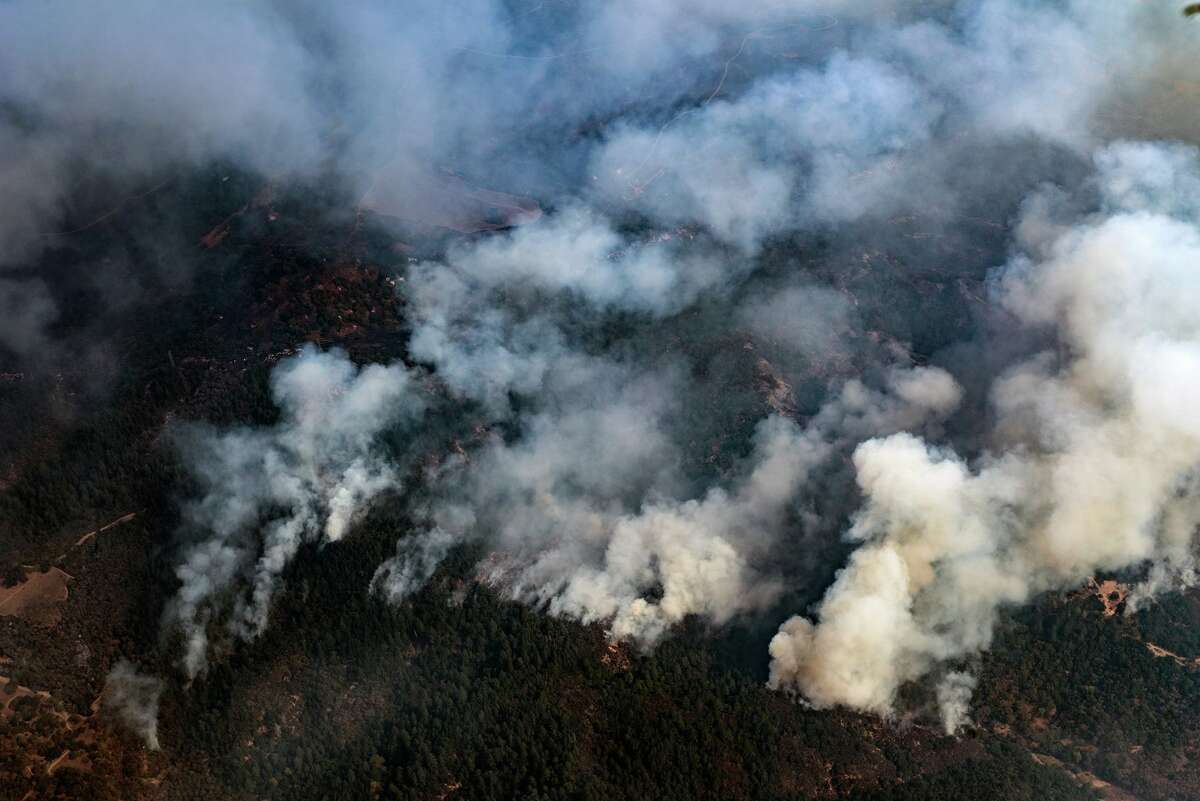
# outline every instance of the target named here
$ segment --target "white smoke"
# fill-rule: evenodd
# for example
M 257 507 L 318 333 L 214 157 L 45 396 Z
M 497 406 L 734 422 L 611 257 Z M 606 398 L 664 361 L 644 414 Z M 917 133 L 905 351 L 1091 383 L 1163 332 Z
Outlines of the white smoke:
M 715 487 L 693 500 L 649 499 L 629 509 L 621 498 L 654 480 L 638 471 L 661 469 L 670 459 L 660 433 L 636 424 L 635 409 L 609 406 L 602 410 L 534 424 L 543 428 L 512 449 L 497 442 L 482 454 L 473 468 L 465 506 L 462 501 L 438 510 L 439 525 L 421 544 L 415 561 L 411 542 L 402 539 L 398 556 L 380 573 L 381 588 L 396 601 L 413 589 L 412 576 L 428 573 L 428 542 L 441 551 L 448 532 L 459 542 L 481 535 L 493 542 L 492 555 L 484 561 L 482 577 L 515 598 L 544 606 L 552 613 L 608 625 L 613 636 L 651 644 L 687 615 L 698 615 L 718 625 L 740 613 L 762 608 L 774 601 L 782 587 L 766 559 L 799 487 L 829 449 L 788 421 L 772 417 L 760 425 L 750 471 L 729 490 Z
M 805 428 L 777 415 L 760 422 L 745 468 L 729 487 L 713 486 L 693 497 L 680 499 L 679 454 L 664 433 L 664 420 L 676 411 L 676 380 L 640 378 L 607 395 L 598 387 L 618 377 L 610 373 L 567 394 L 562 409 L 530 419 L 526 433 L 512 445 L 496 440 L 475 456 L 447 481 L 452 491 L 432 511 L 435 523 L 429 535 L 401 539 L 398 555 L 381 568 L 373 585 L 393 600 L 401 600 L 427 579 L 452 543 L 481 538 L 491 550 L 481 566 L 481 577 L 513 597 L 584 622 L 604 622 L 614 638 L 654 644 L 673 626 L 693 614 L 718 626 L 738 615 L 769 607 L 784 587 L 771 559 L 789 526 L 803 523 L 803 491 L 812 473 L 838 452 L 871 434 L 931 424 L 953 412 L 961 393 L 949 375 L 935 367 L 891 371 L 886 392 L 873 391 L 853 380 Z
M 594 158 L 592 170 L 599 177 L 598 190 L 605 201 L 626 203 L 668 224 L 700 221 L 721 238 L 754 251 L 765 236 L 818 222 L 854 219 L 862 214 L 864 204 L 880 204 L 885 193 L 875 171 L 884 176 L 893 155 L 928 138 L 940 112 L 940 104 L 902 71 L 873 59 L 855 59 L 839 53 L 825 68 L 763 81 L 737 100 L 715 102 L 663 129 L 627 128 L 618 131 Z
M 20 276 L 0 275 L 0 305 L 28 310 L 0 327 L 0 344 L 25 355 L 41 345 L 56 311 L 30 268 L 46 245 L 65 242 L 58 234 L 111 212 L 123 193 L 132 197 L 190 167 L 226 162 L 273 180 L 311 179 L 332 169 L 358 196 L 381 182 L 411 206 L 421 201 L 418 185 L 444 162 L 500 179 L 517 173 L 538 185 L 556 169 L 518 151 L 531 136 L 561 136 L 561 128 L 629 103 L 625 92 L 658 85 L 662 72 L 613 75 L 610 67 L 645 59 L 665 71 L 722 46 L 733 28 L 766 11 L 763 5 L 708 14 L 702 23 L 691 17 L 691 2 L 659 4 L 661 25 L 689 19 L 707 44 L 697 53 L 615 35 L 608 13 L 582 13 L 550 20 L 514 11 L 502 0 L 465 0 L 452 5 L 414 0 L 398 4 L 375 0 L 336 10 L 315 2 L 220 2 L 215 6 L 134 1 L 104 10 L 77 0 L 17 0 L 0 5 L 0 186 L 0 269 L 20 270 Z M 578 70 L 546 70 L 557 58 L 566 56 L 593 69 L 586 92 L 579 91 Z M 112 187 L 100 205 L 75 206 L 80 185 Z M 542 102 L 556 104 L 557 115 L 540 114 Z M 105 261 L 87 265 L 100 273 Z
M 409 348 L 414 358 L 436 366 L 438 377 L 454 394 L 483 403 L 493 417 L 501 418 L 508 414 L 510 393 L 532 397 L 540 391 L 551 370 L 570 362 L 580 371 L 590 370 L 592 360 L 572 350 L 557 326 L 543 315 L 522 316 L 514 309 L 495 305 L 487 290 L 436 263 L 421 263 L 410 272 L 410 281 L 414 286 L 412 298 L 414 329 Z
M 452 249 L 447 261 L 462 277 L 485 289 L 508 285 L 581 297 L 599 309 L 614 308 L 670 314 L 690 304 L 700 292 L 718 285 L 744 261 L 726 264 L 717 255 L 686 248 L 684 238 L 665 234 L 643 242 L 631 242 L 617 232 L 609 221 L 584 208 L 573 207 L 554 214 L 542 223 L 522 227 L 511 233 Z
M 1188 110 L 1150 121 L 1120 111 L 1124 104 L 1166 95 L 1185 66 L 1168 53 L 1185 45 L 1162 9 L 990 0 L 879 9 L 821 0 L 785 16 L 772 6 L 691 0 L 584 8 L 560 25 L 517 22 L 500 5 L 479 0 L 446 13 L 420 3 L 333 13 L 310 3 L 289 14 L 239 10 L 229 23 L 255 81 L 215 119 L 194 122 L 196 99 L 210 100 L 212 71 L 191 67 L 178 131 L 168 125 L 170 160 L 235 155 L 262 172 L 304 172 L 328 153 L 330 130 L 354 130 L 337 154 L 353 188 L 401 181 L 434 163 L 460 164 L 540 190 L 557 206 L 527 228 L 461 243 L 407 271 L 404 294 L 413 331 L 407 356 L 429 367 L 446 396 L 500 431 L 469 455 L 448 458 L 431 476 L 427 531 L 403 540 L 372 586 L 396 601 L 420 588 L 455 545 L 475 540 L 488 552 L 479 573 L 510 596 L 650 644 L 691 614 L 717 625 L 776 603 L 784 587 L 778 558 L 813 526 L 813 491 L 851 457 L 863 503 L 848 527 L 857 548 L 810 619 L 788 620 L 771 645 L 773 685 L 799 688 L 815 706 L 842 704 L 889 715 L 901 686 L 989 645 L 999 609 L 1104 571 L 1152 562 L 1147 594 L 1192 570 L 1200 376 L 1195 317 L 1200 171 L 1186 146 L 1106 143 L 1117 133 L 1187 129 Z M 185 631 L 189 676 L 203 667 L 209 631 L 220 624 L 247 638 L 262 632 L 281 573 L 303 544 L 336 541 L 371 498 L 396 485 L 399 468 L 379 451 L 379 434 L 421 411 L 423 397 L 404 366 L 355 368 L 343 356 L 308 352 L 280 367 L 273 390 L 283 418 L 275 427 L 195 434 L 189 455 L 202 495 L 183 514 L 196 539 L 177 571 L 183 586 L 169 614 Z M 688 334 L 697 330 L 775 345 L 793 363 L 827 357 L 850 363 L 868 349 L 855 339 L 868 311 L 920 325 L 946 284 L 980 277 L 956 269 L 976 254 L 919 247 L 983 210 L 985 226 L 1006 229 L 1015 200 L 1042 180 L 1061 182 L 1030 197 L 1015 225 L 1018 253 L 994 277 L 991 303 L 1013 318 L 1022 342 L 1053 335 L 1057 345 L 986 377 L 990 409 L 981 419 L 947 421 L 968 394 L 945 369 L 895 367 L 906 346 L 873 349 L 861 377 L 830 379 L 806 420 L 761 419 L 749 456 L 721 475 L 688 469 L 700 423 L 725 419 L 705 407 L 708 376 L 727 355 L 690 361 Z M 16 241 L 56 214 L 67 157 L 44 153 L 57 139 L 24 140 L 14 163 L 31 203 L 2 232 Z M 75 88 L 81 116 L 51 106 L 50 127 L 79 128 L 153 116 L 162 91 L 118 75 L 99 95 Z M 845 30 L 824 39 L 801 36 L 798 54 L 766 52 L 758 25 L 786 27 L 824 13 Z M 965 722 L 971 682 L 951 672 L 939 698 L 948 731 Z M 27 53 L 20 97 L 53 96 L 53 71 Z M 15 343 L 54 316 L 51 304 L 34 304 L 0 334 Z M 806 267 L 821 256 L 818 234 L 856 257 L 818 279 Z M 305 24 L 328 27 L 329 63 L 305 51 Z M 870 236 L 913 256 L 893 263 L 856 250 Z M 769 246 L 797 231 L 804 237 L 787 265 Z M 895 234 L 894 220 L 929 217 L 934 230 Z M 1092 184 L 1076 185 L 1097 146 Z M 340 98 L 332 116 L 312 87 Z M 920 281 L 919 296 L 887 290 Z M 968 426 L 970 446 L 946 444 Z M 61 145 L 73 156 L 91 135 Z M 681 341 L 658 342 L 656 325 Z M 179 33 L 154 40 L 167 52 Z
M 397 469 L 380 450 L 377 438 L 388 426 L 410 420 L 424 409 L 419 386 L 403 365 L 356 367 L 342 351 L 321 352 L 311 347 L 278 365 L 272 377 L 272 396 L 280 409 L 281 421 L 272 427 L 219 432 L 200 427 L 184 432 L 184 458 L 201 485 L 201 496 L 183 507 L 184 526 L 200 537 L 185 553 L 176 573 L 182 585 L 167 613 L 168 620 L 182 628 L 187 644 L 182 666 L 191 677 L 205 666 L 209 621 L 222 616 L 231 631 L 246 639 L 263 632 L 281 573 L 304 543 L 335 543 L 372 498 L 398 485 Z
M 809 473 L 825 456 L 829 447 L 780 418 L 769 418 L 759 426 L 750 472 L 729 491 L 714 487 L 698 498 L 685 501 L 651 500 L 631 514 L 592 508 L 572 509 L 572 519 L 561 519 L 552 507 L 525 510 L 524 515 L 538 518 L 546 537 L 541 543 L 512 542 L 513 530 L 504 552 L 516 563 L 494 571 L 489 580 L 509 585 L 512 596 L 536 603 L 546 603 L 550 611 L 589 622 L 605 621 L 614 637 L 652 643 L 688 615 L 697 615 L 718 625 L 740 613 L 763 608 L 776 599 L 782 584 L 772 574 L 765 560 L 786 519 L 786 512 Z M 653 602 L 644 596 L 657 587 L 662 596 Z
M 937 686 L 937 700 L 945 731 L 949 735 L 954 735 L 964 726 L 969 724 L 969 705 L 972 694 L 978 682 L 971 674 L 959 671 L 950 671 Z
M 1194 313 L 1200 292 L 1195 266 L 1200 258 L 1200 231 L 1190 213 L 1196 199 L 1180 191 L 1200 175 L 1196 152 L 1175 147 L 1116 145 L 1096 158 L 1102 211 L 1048 233 L 1043 220 L 1023 219 L 1028 255 L 1017 256 L 996 280 L 998 297 L 1026 326 L 1054 326 L 1061 343 L 1058 354 L 1044 352 L 1014 367 L 993 385 L 992 399 L 997 419 L 990 448 L 971 465 L 952 452 L 903 433 L 869 441 L 858 447 L 853 458 L 865 502 L 847 536 L 862 543 L 816 610 L 815 624 L 799 617 L 785 623 L 771 645 L 773 686 L 795 685 L 817 706 L 840 704 L 890 714 L 899 685 L 922 676 L 938 664 L 988 647 L 999 609 L 1028 600 L 1034 593 L 1076 585 L 1096 571 L 1134 567 L 1144 562 L 1190 567 L 1200 511 L 1196 477 L 1200 462 L 1200 435 L 1192 411 L 1200 401 L 1200 325 Z M 1043 213 L 1047 203 L 1032 203 L 1028 213 Z
M 158 677 L 141 674 L 135 665 L 122 658 L 116 662 L 106 678 L 102 696 L 102 708 L 108 714 L 114 715 L 122 724 L 142 739 L 150 750 L 158 750 L 160 746 L 158 738 L 158 719 L 159 699 L 164 687 L 163 681 Z
M 751 253 L 771 234 L 911 210 L 952 209 L 959 201 L 961 172 L 985 159 L 986 145 L 1028 137 L 1083 153 L 1108 136 L 1166 132 L 1193 137 L 1198 104 L 1186 102 L 1192 34 L 1168 7 L 1128 3 L 1103 10 L 1081 0 L 1034 4 L 1012 0 L 858 3 L 824 0 L 782 6 L 770 0 L 731 4 L 702 0 L 606 3 L 557 14 L 494 0 L 366 2 L 335 10 L 319 3 L 220 3 L 217 8 L 140 0 L 101 10 L 78 0 L 15 0 L 0 7 L 0 267 L 26 267 L 76 213 L 84 225 L 113 207 L 74 208 L 79 183 L 113 186 L 133 196 L 182 168 L 224 161 L 276 180 L 315 178 L 331 167 L 358 198 L 376 188 L 407 208 L 421 207 L 432 170 L 442 164 L 501 183 L 521 183 L 557 200 L 567 178 L 570 207 L 586 199 L 648 215 L 661 224 L 697 223 Z M 680 270 L 668 263 L 635 270 L 636 256 L 595 282 L 576 257 L 543 276 L 640 307 L 681 304 L 665 294 L 663 279 Z M 0 326 L 0 343 L 24 355 L 42 346 L 57 310 L 37 279 L 25 274 L 0 283 L 0 303 L 31 311 Z M 610 120 L 593 142 L 579 133 L 598 120 Z M 942 152 L 959 140 L 972 142 L 958 159 Z
M 1153 564 L 1145 577 L 1132 587 L 1125 599 L 1125 614 L 1132 615 L 1152 605 L 1160 595 L 1168 592 L 1185 590 L 1194 588 L 1200 584 L 1200 573 L 1197 568 L 1193 554 L 1190 558 L 1180 558 L 1167 563 Z

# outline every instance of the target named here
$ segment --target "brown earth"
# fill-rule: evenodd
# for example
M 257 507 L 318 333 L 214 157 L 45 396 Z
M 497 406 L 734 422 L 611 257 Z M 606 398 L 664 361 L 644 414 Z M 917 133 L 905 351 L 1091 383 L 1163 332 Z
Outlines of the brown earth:
M 54 627 L 61 618 L 60 606 L 68 597 L 67 585 L 74 578 L 55 566 L 43 572 L 32 572 L 22 581 L 11 587 L 0 587 L 0 616 L 14 616 L 32 624 L 44 627 Z

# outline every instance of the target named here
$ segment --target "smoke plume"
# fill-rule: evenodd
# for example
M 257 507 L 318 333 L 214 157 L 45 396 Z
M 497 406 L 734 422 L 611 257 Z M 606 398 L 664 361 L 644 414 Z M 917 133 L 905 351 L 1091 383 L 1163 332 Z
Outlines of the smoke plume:
M 1197 29 L 1159 4 L 1016 0 L 862 3 L 681 0 L 533 5 L 501 0 L 359 3 L 125 4 L 119 9 L 17 0 L 0 8 L 0 353 L 31 361 L 51 348 L 62 312 L 47 247 L 69 247 L 71 231 L 110 211 L 94 197 L 134 196 L 185 172 L 222 164 L 291 189 L 327 188 L 383 237 L 391 217 L 446 223 L 451 183 L 536 197 L 503 230 L 456 237 L 390 262 L 411 335 L 392 365 L 355 366 L 344 353 L 308 348 L 276 365 L 271 387 L 279 422 L 256 428 L 182 427 L 175 442 L 192 478 L 182 512 L 176 594 L 164 618 L 183 638 L 183 672 L 194 677 L 205 665 L 210 634 L 252 639 L 264 630 L 289 562 L 345 535 L 375 497 L 400 491 L 418 525 L 374 576 L 373 590 L 398 603 L 421 588 L 457 546 L 472 543 L 485 554 L 475 574 L 506 596 L 652 646 L 690 616 L 721 627 L 757 614 L 791 615 L 770 644 L 770 682 L 822 707 L 842 705 L 889 715 L 905 682 L 934 680 L 947 731 L 965 725 L 973 681 L 960 667 L 989 644 L 1001 611 L 1104 570 L 1140 569 L 1149 577 L 1132 604 L 1195 577 L 1200 349 L 1197 327 L 1200 175 L 1194 144 L 1199 105 L 1185 102 Z M 479 435 L 466 447 L 440 428 L 448 418 Z M 109 260 L 81 265 L 102 279 Z M 822 596 L 811 610 L 782 606 Z
M 782 579 L 771 565 L 788 529 L 814 524 L 802 514 L 804 491 L 812 473 L 853 442 L 871 434 L 918 427 L 946 416 L 956 408 L 961 391 L 947 373 L 933 367 L 891 371 L 885 391 L 872 391 L 853 380 L 804 427 L 778 416 L 769 416 L 755 427 L 751 452 L 728 487 L 717 484 L 692 497 L 679 470 L 680 453 L 664 433 L 666 417 L 677 412 L 678 381 L 640 378 L 609 398 L 594 384 L 567 394 L 564 402 L 526 421 L 528 429 L 514 445 L 495 439 L 469 462 L 447 467 L 447 482 L 454 490 L 434 504 L 429 546 L 403 539 L 398 556 L 383 566 L 374 583 L 391 599 L 403 598 L 431 573 L 431 555 L 445 554 L 447 542 L 483 539 L 491 551 L 480 576 L 513 597 L 586 622 L 606 622 L 613 637 L 653 644 L 682 619 L 693 614 L 718 625 L 744 613 L 768 608 L 782 591 Z
M 102 695 L 103 711 L 114 716 L 126 727 L 141 738 L 150 750 L 158 750 L 160 746 L 157 734 L 159 699 L 165 685 L 160 678 L 139 673 L 135 665 L 123 659 L 117 661 L 106 678 Z
M 1053 326 L 1057 347 L 1015 364 L 990 389 L 995 421 L 986 449 L 973 461 L 907 433 L 869 440 L 856 449 L 853 462 L 865 502 L 847 535 L 861 544 L 815 611 L 816 624 L 798 616 L 785 624 L 771 644 L 773 686 L 796 685 L 815 706 L 844 704 L 881 713 L 891 713 L 899 685 L 918 678 L 939 663 L 967 656 L 989 646 L 999 610 L 1046 590 L 1072 587 L 1092 574 L 1152 563 L 1157 570 L 1191 570 L 1200 509 L 1196 478 L 1200 460 L 1200 433 L 1187 410 L 1200 399 L 1200 332 L 1191 310 L 1200 297 L 1194 266 L 1200 254 L 1200 237 L 1192 210 L 1197 197 L 1185 189 L 1200 176 L 1197 152 L 1186 148 L 1122 143 L 1098 153 L 1095 186 L 1100 210 L 1075 221 L 1053 219 L 1057 190 L 1032 197 L 1017 227 L 1021 251 L 995 276 L 994 293 L 1023 325 Z
M 184 525 L 198 540 L 185 550 L 176 572 L 182 587 L 167 612 L 167 620 L 181 629 L 186 640 L 182 666 L 190 678 L 205 666 L 208 623 L 218 619 L 234 634 L 250 640 L 267 626 L 270 602 L 285 568 L 304 543 L 328 543 L 340 540 L 363 507 L 374 497 L 398 486 L 397 467 L 383 454 L 376 438 L 386 428 L 413 419 L 424 407 L 418 383 L 402 366 L 357 368 L 341 351 L 320 352 L 309 346 L 277 368 L 272 376 L 272 396 L 280 408 L 281 420 L 271 428 L 222 431 L 196 426 L 180 433 L 180 449 L 199 486 L 199 497 L 183 506 Z
M 968 673 L 957 671 L 950 671 L 937 686 L 937 698 L 940 714 L 946 733 L 952 736 L 970 721 L 968 715 L 970 698 L 977 684 L 976 679 Z

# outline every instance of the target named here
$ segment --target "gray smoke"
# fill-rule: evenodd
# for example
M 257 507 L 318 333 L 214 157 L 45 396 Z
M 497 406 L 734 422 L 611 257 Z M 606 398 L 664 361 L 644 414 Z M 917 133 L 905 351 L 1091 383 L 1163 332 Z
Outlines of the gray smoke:
M 1083 153 L 1105 135 L 1190 134 L 1197 120 L 1196 103 L 1178 102 L 1179 85 L 1190 76 L 1191 34 L 1167 9 L 1130 5 L 1099 11 L 1080 0 L 1039 3 L 999 0 L 872 5 L 820 0 L 784 7 L 766 0 L 731 5 L 702 0 L 602 3 L 553 10 L 497 0 L 370 2 L 335 9 L 319 3 L 223 3 L 217 7 L 137 1 L 102 10 L 78 0 L 13 0 L 0 10 L 0 265 L 7 272 L 25 268 L 47 244 L 61 244 L 66 222 L 85 225 L 113 210 L 111 199 L 143 193 L 179 171 L 221 160 L 275 180 L 309 180 L 334 173 L 357 198 L 384 192 L 398 209 L 420 210 L 433 173 L 443 167 L 545 196 L 647 214 L 663 224 L 703 222 L 713 234 L 752 252 L 765 236 L 917 208 L 952 211 L 960 201 L 952 143 L 974 140 L 970 153 L 1010 137 L 1030 136 Z M 0 343 L 24 355 L 40 347 L 56 311 L 36 278 L 24 273 L 0 276 L 0 301 L 32 310 L 0 329 Z M 642 285 L 609 287 L 639 308 L 660 290 L 651 270 Z M 107 186 L 102 203 L 79 204 L 80 187 Z M 83 268 L 98 274 L 110 269 L 102 259 Z M 602 121 L 599 137 L 579 134 Z
M 221 160 L 274 180 L 310 180 L 333 173 L 359 198 L 382 185 L 400 208 L 418 209 L 433 172 L 445 168 L 547 191 L 580 167 L 570 132 L 592 118 L 636 107 L 668 105 L 695 88 L 679 78 L 681 68 L 707 62 L 747 25 L 769 16 L 774 26 L 794 19 L 764 2 L 736 8 L 679 0 L 657 4 L 653 13 L 631 16 L 605 4 L 541 15 L 499 0 L 368 2 L 335 9 L 319 3 L 227 2 L 201 8 L 182 2 L 152 3 L 142 0 L 102 9 L 78 0 L 15 0 L 0 7 L 0 236 L 0 277 L 0 301 L 37 310 L 0 328 L 0 344 L 26 354 L 39 343 L 54 315 L 36 278 L 26 272 L 45 246 L 64 243 L 63 233 L 112 213 L 117 197 L 135 197 L 180 171 Z M 84 188 L 103 186 L 101 201 L 79 204 Z M 99 275 L 110 268 L 100 259 L 82 268 Z
M 670 457 L 661 436 L 638 417 L 645 407 L 619 402 L 602 409 L 535 421 L 535 430 L 514 449 L 497 443 L 489 447 L 469 470 L 468 503 L 454 502 L 438 509 L 433 544 L 450 532 L 460 541 L 480 530 L 492 532 L 492 554 L 481 576 L 512 596 L 586 622 L 605 621 L 615 637 L 652 643 L 687 615 L 699 615 L 719 624 L 740 613 L 764 608 L 776 599 L 782 586 L 765 559 L 780 532 L 789 501 L 824 454 L 823 444 L 810 440 L 790 422 L 772 417 L 760 424 L 750 471 L 729 490 L 713 487 L 701 497 L 682 501 L 663 495 L 631 507 L 622 497 L 642 497 L 659 476 L 638 475 L 643 469 L 661 470 Z M 395 599 L 412 589 L 402 567 L 413 558 L 404 552 L 383 568 L 382 588 Z M 662 598 L 649 602 L 644 596 L 657 586 Z
M 833 552 L 841 532 L 856 548 L 819 605 L 785 623 L 771 646 L 773 686 L 796 688 L 812 703 L 891 713 L 903 683 L 944 674 L 939 700 L 948 731 L 965 721 L 972 682 L 946 669 L 989 645 L 999 611 L 1102 570 L 1145 568 L 1141 599 L 1195 577 L 1198 352 L 1194 318 L 1200 175 L 1191 146 L 1156 139 L 1194 140 L 1200 105 L 1184 102 L 1196 34 L 1171 7 L 1131 3 L 1099 9 L 1081 0 L 777 4 L 704 0 L 527 5 L 499 1 L 223 4 L 220 8 L 127 2 L 119 9 L 17 0 L 0 8 L 0 346 L 29 359 L 46 349 L 59 310 L 38 258 L 68 223 L 86 222 L 97 209 L 76 205 L 83 183 L 140 192 L 177 172 L 220 162 L 292 187 L 329 179 L 361 206 L 418 219 L 448 169 L 481 186 L 535 196 L 547 213 L 512 231 L 457 240 L 435 256 L 395 266 L 412 332 L 403 364 L 356 368 L 343 353 L 308 350 L 277 365 L 271 389 L 281 417 L 272 427 L 184 430 L 178 440 L 195 483 L 184 509 L 178 592 L 165 618 L 183 633 L 185 673 L 202 671 L 214 631 L 249 639 L 264 631 L 283 572 L 304 546 L 339 540 L 376 496 L 397 489 L 412 463 L 384 445 L 444 412 L 478 425 L 480 440 L 463 453 L 439 453 L 411 510 L 424 524 L 375 575 L 374 589 L 397 602 L 423 586 L 457 545 L 475 542 L 486 554 L 476 573 L 508 596 L 651 645 L 691 615 L 717 626 L 775 607 L 794 590 L 815 597 L 805 554 Z
M 445 265 L 484 290 L 502 286 L 518 286 L 579 297 L 598 309 L 621 309 L 662 315 L 676 312 L 690 304 L 703 292 L 726 282 L 739 267 L 749 267 L 744 261 L 723 259 L 721 255 L 696 246 L 682 234 L 663 233 L 644 241 L 629 241 L 616 232 L 611 222 L 585 207 L 567 207 L 541 224 L 522 227 L 510 234 L 489 239 L 474 245 L 453 248 Z
M 102 707 L 106 714 L 113 715 L 126 727 L 141 738 L 150 750 L 158 750 L 160 746 L 157 734 L 159 699 L 164 687 L 163 681 L 158 677 L 141 674 L 135 665 L 123 659 L 116 662 L 106 678 L 102 694 Z
M 496 438 L 470 459 L 446 466 L 444 482 L 451 490 L 432 508 L 433 526 L 428 536 L 402 539 L 398 555 L 382 567 L 373 584 L 395 601 L 419 588 L 452 543 L 482 538 L 490 549 L 479 576 L 512 597 L 585 622 L 605 622 L 613 637 L 653 644 L 685 616 L 696 615 L 718 625 L 738 615 L 766 608 L 777 599 L 784 585 L 772 563 L 789 527 L 806 525 L 800 510 L 809 476 L 849 445 L 869 435 L 931 424 L 951 413 L 960 401 L 960 390 L 949 375 L 937 368 L 893 369 L 887 376 L 887 391 L 872 391 L 854 379 L 804 427 L 776 415 L 757 425 L 751 453 L 728 487 L 717 484 L 689 497 L 679 467 L 681 452 L 666 434 L 668 418 L 681 412 L 679 376 L 627 376 L 611 370 L 583 379 L 572 369 L 563 388 L 550 385 L 543 395 L 553 406 L 525 420 L 523 436 L 513 445 Z M 655 589 L 662 597 L 647 600 Z
M 219 620 L 237 636 L 251 640 L 267 626 L 271 600 L 285 568 L 304 543 L 328 543 L 340 540 L 371 498 L 398 486 L 397 467 L 381 451 L 376 439 L 383 430 L 419 416 L 424 404 L 418 383 L 403 366 L 369 366 L 359 369 L 340 351 L 320 352 L 310 346 L 277 367 L 272 378 L 272 396 L 280 408 L 281 420 L 270 428 L 219 431 L 197 426 L 180 433 L 181 453 L 199 485 L 199 497 L 183 506 L 184 527 L 199 539 L 185 550 L 176 572 L 181 586 L 165 617 L 181 629 L 186 640 L 182 665 L 190 678 L 205 667 L 209 623 Z
M 966 672 L 952 671 L 945 675 L 937 687 L 937 699 L 940 716 L 947 734 L 953 735 L 970 722 L 968 717 L 970 700 L 977 683 L 975 677 Z
M 1160 589 L 1166 572 L 1191 576 L 1200 511 L 1200 436 L 1190 411 L 1200 399 L 1200 331 L 1192 312 L 1200 294 L 1194 268 L 1200 247 L 1194 212 L 1198 196 L 1187 191 L 1200 174 L 1200 154 L 1186 147 L 1120 143 L 1097 154 L 1098 211 L 1076 220 L 1055 220 L 1049 209 L 1058 199 L 1056 189 L 1031 199 L 1016 229 L 1022 252 L 995 276 L 994 294 L 1024 326 L 1053 326 L 1060 346 L 1014 365 L 991 386 L 995 421 L 986 450 L 974 460 L 906 433 L 869 440 L 856 449 L 853 460 L 865 502 L 847 536 L 862 543 L 816 610 L 814 623 L 798 616 L 785 624 L 771 645 L 773 686 L 795 685 L 817 706 L 845 704 L 881 713 L 891 713 L 900 684 L 919 678 L 938 664 L 988 647 L 1000 608 L 1025 602 L 1036 593 L 1078 585 L 1094 573 L 1154 564 L 1150 589 Z

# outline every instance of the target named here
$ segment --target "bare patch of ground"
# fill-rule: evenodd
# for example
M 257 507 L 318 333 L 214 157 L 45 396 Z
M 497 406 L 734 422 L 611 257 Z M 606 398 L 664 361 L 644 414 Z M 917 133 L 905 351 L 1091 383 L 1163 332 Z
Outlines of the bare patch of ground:
M 611 642 L 606 645 L 605 649 L 600 658 L 601 663 L 614 672 L 624 672 L 629 670 L 632 664 L 630 658 L 628 645 L 624 643 L 615 643 Z
M 1084 591 L 1094 594 L 1104 606 L 1104 617 L 1111 617 L 1116 615 L 1120 606 L 1124 601 L 1130 589 L 1128 585 L 1112 580 L 1106 580 L 1098 583 L 1094 577 L 1089 579 Z
M 72 548 L 77 548 L 92 540 L 98 535 L 117 526 L 130 522 L 137 517 L 137 513 L 133 512 L 124 515 L 94 530 L 88 532 L 82 535 L 77 539 Z M 65 558 L 66 554 L 58 558 L 60 559 Z
M 1137 797 L 1087 771 L 1076 772 L 1060 760 L 1048 755 L 1037 753 L 1032 753 L 1033 759 L 1040 764 L 1060 769 L 1082 784 L 1099 792 L 1103 801 L 1140 801 Z
M 764 399 L 768 407 L 778 414 L 789 417 L 795 417 L 797 408 L 793 389 L 771 363 L 764 358 L 759 357 L 756 362 L 755 370 L 756 390 Z
M 67 585 L 74 578 L 55 566 L 43 572 L 31 572 L 24 580 L 12 587 L 0 587 L 0 616 L 15 616 L 37 626 L 53 627 L 61 620 L 61 605 L 69 595 Z
M 153 758 L 135 738 L 114 736 L 113 730 L 101 722 L 99 711 L 100 698 L 93 702 L 87 715 L 68 712 L 59 699 L 48 692 L 35 690 L 0 675 L 0 786 L 13 789 L 14 794 L 25 791 L 24 799 L 45 797 L 57 772 L 70 771 L 118 791 L 102 797 L 141 798 L 156 786 L 161 778 L 151 776 Z
M 1177 662 L 1179 665 L 1187 667 L 1200 667 L 1200 657 L 1190 659 L 1152 643 L 1146 642 L 1144 644 L 1149 651 L 1157 658 L 1170 658 Z

